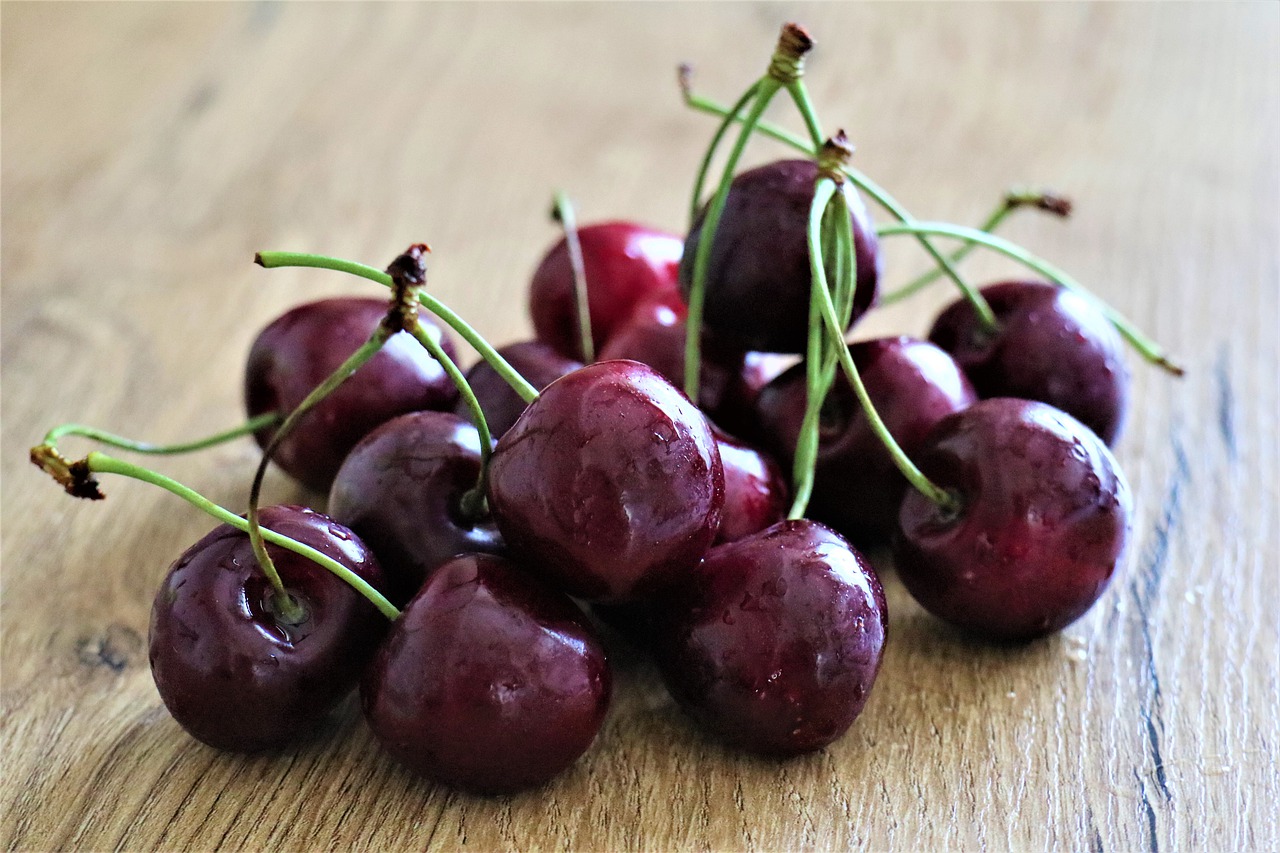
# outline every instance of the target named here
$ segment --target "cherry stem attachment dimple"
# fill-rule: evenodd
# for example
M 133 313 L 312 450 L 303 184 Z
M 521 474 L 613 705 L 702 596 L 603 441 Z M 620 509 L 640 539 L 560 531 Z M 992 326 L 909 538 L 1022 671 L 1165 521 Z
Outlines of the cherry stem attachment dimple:
M 1144 359 L 1176 376 L 1182 376 L 1185 372 L 1162 347 L 1143 333 L 1118 311 L 1088 290 L 1065 272 L 1014 243 L 994 235 L 968 227 L 936 222 L 915 222 L 876 227 L 879 236 L 892 236 L 905 234 L 942 236 L 981 245 L 1005 255 L 1044 276 L 1059 286 L 1077 293 L 1100 311 L 1117 330 Z
M 584 363 L 591 363 L 595 361 L 595 355 L 589 304 L 589 292 L 586 277 L 584 260 L 573 206 L 567 194 L 558 190 L 554 195 L 553 210 L 553 217 L 562 227 L 573 277 L 576 309 Z
M 1050 190 L 1016 187 L 1006 193 L 999 204 L 978 228 L 986 233 L 993 233 L 1011 213 L 1019 209 L 1032 208 L 1051 213 L 1061 218 L 1068 218 L 1073 206 L 1071 200 Z M 880 306 L 889 305 L 907 298 L 925 288 L 943 275 L 942 269 L 934 268 L 925 272 L 907 284 L 881 297 Z M 976 248 L 977 243 L 966 243 L 947 257 L 952 264 L 958 264 Z
M 176 455 L 205 449 L 277 425 L 283 420 L 283 416 L 275 412 L 268 412 L 250 419 L 243 424 L 197 440 L 172 444 L 159 444 L 134 440 L 107 431 L 76 423 L 63 424 L 50 430 L 44 437 L 43 446 L 55 447 L 60 439 L 69 436 L 83 437 L 114 447 L 135 452 L 153 455 Z
M 467 323 L 443 303 L 424 291 L 417 291 L 417 300 L 420 305 L 455 331 L 507 382 L 527 404 L 538 398 L 538 391 L 517 371 L 481 336 Z M 260 252 L 255 257 L 255 263 L 266 268 L 299 267 L 327 269 L 351 274 L 388 287 L 394 285 L 390 276 L 381 270 L 356 262 L 314 254 L 283 252 Z
M 206 498 L 195 491 L 172 479 L 146 468 L 108 455 L 98 451 L 92 451 L 82 461 L 72 464 L 81 466 L 85 472 L 115 474 L 125 476 L 161 487 L 222 522 L 245 532 L 249 532 L 250 526 L 246 520 Z M 269 529 L 259 527 L 260 535 L 272 544 L 289 550 L 315 562 L 345 582 L 377 608 L 387 618 L 393 621 L 399 617 L 400 611 L 363 578 L 327 555 L 309 546 Z

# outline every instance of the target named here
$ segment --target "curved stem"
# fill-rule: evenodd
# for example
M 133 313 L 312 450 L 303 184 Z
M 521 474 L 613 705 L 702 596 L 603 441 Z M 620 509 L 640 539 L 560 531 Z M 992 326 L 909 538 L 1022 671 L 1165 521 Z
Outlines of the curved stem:
M 993 311 L 978 291 L 960 275 L 951 262 L 939 252 L 926 235 L 921 234 L 916 237 L 922 247 L 950 279 L 956 284 L 973 307 L 984 327 L 989 331 L 995 332 L 1000 327 Z M 843 172 L 857 187 L 868 195 L 899 221 L 905 223 L 915 222 L 914 218 L 885 190 L 863 173 L 850 167 L 844 167 Z M 763 134 L 806 154 L 813 155 L 819 144 L 816 140 L 812 145 L 795 135 L 766 121 L 758 121 L 754 129 Z M 728 112 L 716 102 L 686 90 L 684 97 L 685 104 L 702 112 L 723 117 Z
M 694 182 L 690 208 L 690 218 L 691 228 L 701 208 L 706 177 L 718 149 L 728 128 L 737 120 L 750 101 L 758 93 L 759 81 L 750 86 L 744 94 L 724 116 L 723 120 L 717 128 L 700 164 Z
M 564 234 L 573 277 L 578 322 L 584 363 L 591 363 L 595 361 L 595 356 L 589 305 L 589 293 L 587 285 L 583 255 L 579 238 L 573 206 L 567 195 L 561 191 L 557 191 L 554 196 L 554 218 L 561 224 Z
M 94 450 L 87 455 L 85 462 L 90 471 L 122 475 L 161 487 L 222 522 L 245 532 L 250 529 L 247 521 L 178 482 L 156 472 Z M 374 605 L 384 616 L 393 621 L 399 617 L 400 611 L 363 578 L 327 555 L 309 546 L 265 528 L 259 528 L 261 534 L 267 541 L 312 560 L 341 579 Z
M 785 85 L 787 90 L 806 124 L 806 128 L 809 133 L 814 152 L 818 151 L 823 144 L 824 138 L 814 108 L 803 79 L 798 78 Z
M 43 444 L 53 448 L 61 438 L 68 436 L 80 436 L 114 447 L 140 453 L 155 455 L 175 455 L 205 449 L 280 423 L 283 417 L 278 413 L 272 412 L 259 415 L 238 426 L 201 439 L 180 443 L 163 445 L 133 440 L 96 428 L 74 423 L 63 424 L 50 430 L 44 437 Z
M 1076 292 L 1088 301 L 1105 316 L 1144 359 L 1175 375 L 1182 376 L 1185 370 L 1173 361 L 1165 350 L 1135 327 L 1129 320 L 1105 302 L 1093 294 L 1062 270 L 1013 243 L 1002 238 L 971 228 L 946 223 L 926 222 L 916 222 L 877 227 L 877 231 L 882 237 L 904 234 L 923 234 L 948 237 L 985 246 L 1021 263 L 1066 289 Z
M 778 82 L 767 76 L 757 82 L 755 99 L 749 111 L 743 120 L 742 129 L 727 159 L 718 189 L 707 209 L 702 225 L 694 260 L 693 276 L 688 298 L 688 310 L 686 322 L 685 374 L 684 390 L 689 399 L 696 402 L 699 395 L 701 330 L 705 297 L 705 283 L 711 250 L 737 165 L 750 138 L 752 129 L 780 87 Z
M 527 404 L 538 398 L 538 391 L 529 383 L 482 337 L 467 323 L 444 304 L 429 294 L 419 290 L 417 296 L 419 304 L 451 328 L 478 352 Z M 393 283 L 391 277 L 384 271 L 356 262 L 313 254 L 284 252 L 259 252 L 254 261 L 265 268 L 302 267 L 326 269 L 348 273 L 374 282 L 390 288 Z

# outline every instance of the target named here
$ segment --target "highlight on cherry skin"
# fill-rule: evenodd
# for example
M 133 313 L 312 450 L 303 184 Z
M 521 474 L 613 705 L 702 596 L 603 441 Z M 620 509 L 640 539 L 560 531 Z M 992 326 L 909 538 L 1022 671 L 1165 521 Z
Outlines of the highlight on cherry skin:
M 1105 591 L 1123 554 L 1132 509 L 1128 483 L 1104 442 L 1076 419 L 1044 403 L 997 397 L 979 402 L 940 421 L 915 455 L 922 472 L 958 499 L 958 508 L 941 507 L 912 489 L 903 500 L 893 550 L 898 575 L 912 596 L 934 615 L 970 633 L 1000 640 L 1027 640 L 1059 631 L 1084 614 Z
M 346 455 L 369 430 L 397 415 L 420 410 L 452 410 L 459 394 L 442 367 L 410 334 L 397 331 L 367 363 L 299 421 L 275 449 L 272 459 L 279 467 L 312 490 L 326 492 Z M 286 414 L 296 408 L 308 394 L 366 342 L 387 313 L 386 300 L 346 297 L 316 301 L 295 307 L 269 324 L 254 340 L 247 362 L 245 376 L 245 405 L 250 417 L 271 412 Z M 418 322 L 439 340 L 446 353 L 454 358 L 454 348 L 448 337 L 426 317 Z M 274 436 L 274 428 L 267 428 L 254 436 L 264 449 Z
M 344 581 L 307 558 L 269 544 L 267 548 L 287 592 L 301 613 L 285 614 L 276 602 L 276 592 L 255 559 L 247 534 L 225 524 L 216 528 L 175 560 L 156 595 L 151 614 L 149 641 L 150 668 L 160 697 L 175 720 L 196 739 L 222 750 L 253 751 L 284 745 L 316 726 L 354 687 L 389 624 L 376 608 Z M 300 506 L 275 506 L 261 509 L 262 525 L 325 553 L 379 589 L 383 584 L 382 572 L 374 555 L 354 533 L 321 514 Z

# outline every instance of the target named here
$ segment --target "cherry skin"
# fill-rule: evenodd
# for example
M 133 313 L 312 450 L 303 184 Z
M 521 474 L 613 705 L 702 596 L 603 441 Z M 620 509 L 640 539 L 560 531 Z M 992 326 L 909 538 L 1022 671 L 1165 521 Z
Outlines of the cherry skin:
M 681 707 L 709 732 L 732 745 L 758 753 L 787 756 L 819 749 L 842 735 L 860 713 L 880 667 L 887 628 L 887 609 L 881 585 L 871 566 L 836 533 L 818 523 L 802 519 L 782 522 L 755 535 L 713 548 L 687 581 L 653 607 L 655 658 L 671 693 Z
M 309 559 L 269 544 L 268 550 L 287 592 L 304 608 L 305 618 L 297 623 L 283 619 L 274 604 L 274 590 L 254 557 L 247 533 L 222 524 L 190 548 L 172 565 L 153 602 L 149 638 L 151 671 L 159 694 L 175 720 L 196 739 L 223 750 L 252 751 L 283 745 L 315 724 L 352 690 L 390 623 L 372 605 L 341 579 Z M 262 526 L 317 549 L 359 575 L 376 588 L 383 585 L 378 562 L 357 536 L 326 517 L 302 506 L 276 506 L 261 509 Z
M 1073 415 L 1111 445 L 1118 437 L 1126 411 L 1130 377 L 1123 356 L 1123 343 L 1111 323 L 1083 297 L 1052 284 L 1032 281 L 1009 281 L 981 289 L 1001 325 L 994 337 L 982 328 L 971 306 L 962 300 L 946 308 L 936 320 L 928 338 L 951 354 L 966 372 L 981 398 L 1012 397 L 1042 401 Z
M 884 446 L 872 430 L 846 377 L 840 372 L 824 404 L 820 424 L 818 458 L 809 510 L 812 517 L 828 524 L 860 546 L 889 540 L 896 526 L 898 507 L 908 486 Z M 932 344 L 907 337 L 893 337 L 854 343 L 850 351 L 875 408 L 897 442 L 910 457 L 935 424 L 944 417 L 973 404 L 978 399 L 961 369 L 946 353 Z M 806 407 L 805 365 L 800 363 L 782 374 L 761 392 L 757 406 L 765 441 L 789 467 L 793 458 Z
M 676 284 L 677 270 L 683 243 L 677 236 L 629 222 L 613 221 L 578 228 L 578 238 L 581 247 L 594 345 L 597 352 L 642 302 L 660 302 L 674 308 L 681 304 Z M 566 242 L 563 238 L 544 257 L 534 275 L 530 289 L 530 309 L 537 338 L 550 345 L 563 355 L 576 360 L 583 360 L 575 283 Z
M 359 370 L 305 416 L 277 448 L 272 459 L 285 471 L 314 491 L 326 491 L 345 456 L 362 437 L 385 420 L 413 410 L 451 410 L 458 394 L 439 363 L 408 333 L 398 332 Z M 303 304 L 278 317 L 259 334 L 251 349 L 246 369 L 245 400 L 250 417 L 270 412 L 288 414 L 367 340 L 387 312 L 386 303 L 377 299 L 339 298 Z M 434 324 L 424 317 L 419 321 L 440 340 L 446 352 L 453 358 L 453 346 Z M 274 434 L 274 427 L 256 433 L 258 444 L 265 448 Z
M 335 519 L 353 529 L 378 555 L 388 579 L 389 596 L 398 606 L 412 597 L 436 567 L 462 552 L 502 553 L 503 541 L 489 516 L 469 518 L 463 508 L 463 495 L 475 488 L 481 467 L 480 440 L 475 427 L 454 415 L 440 412 L 416 412 L 393 418 L 370 433 L 351 451 L 336 476 L 329 497 L 329 512 Z
M 490 431 L 495 440 L 505 433 L 524 411 L 526 403 L 483 358 L 467 371 L 466 378 L 483 410 Z M 556 379 L 582 366 L 580 362 L 562 356 L 554 348 L 540 341 L 534 340 L 507 345 L 496 350 L 524 378 L 539 392 Z M 464 401 L 460 400 L 453 411 L 470 422 L 471 414 Z
M 462 555 L 442 565 L 401 614 L 367 670 L 360 687 L 365 717 L 378 740 L 397 760 L 432 780 L 479 793 L 504 793 L 541 785 L 571 765 L 592 743 L 605 716 L 611 695 L 611 675 L 604 649 L 573 602 L 504 559 L 489 555 Z
M 567 593 L 584 599 L 613 601 L 645 597 L 685 573 L 702 557 L 718 532 L 724 498 L 723 467 L 709 423 L 685 396 L 650 367 L 631 361 L 607 361 L 588 365 L 550 384 L 495 446 L 489 473 L 489 507 L 510 550 L 534 570 L 542 570 Z
M 811 278 L 807 231 L 818 166 L 810 160 L 777 161 L 740 174 L 733 179 L 711 252 L 707 272 L 704 310 L 705 324 L 746 349 L 783 353 L 803 353 L 807 344 Z M 873 304 L 877 296 L 880 262 L 877 239 L 862 198 L 850 187 L 843 186 L 853 221 L 857 275 L 851 324 Z M 678 272 L 681 291 L 687 299 L 692 283 L 695 259 L 706 208 L 695 219 Z
M 1097 435 L 1072 417 L 1043 403 L 995 397 L 942 420 L 913 458 L 928 478 L 960 499 L 959 511 L 948 511 L 912 489 L 902 503 L 894 551 L 899 576 L 915 599 L 934 615 L 967 631 L 995 639 L 1026 640 L 1056 632 L 1083 615 L 1105 591 L 1124 548 L 1131 508 L 1129 488 L 1113 456 Z
M 722 431 L 713 427 L 724 470 L 725 496 L 721 525 L 716 540 L 716 544 L 738 540 L 762 530 L 784 519 L 788 508 L 788 488 L 781 471 L 771 457 Z

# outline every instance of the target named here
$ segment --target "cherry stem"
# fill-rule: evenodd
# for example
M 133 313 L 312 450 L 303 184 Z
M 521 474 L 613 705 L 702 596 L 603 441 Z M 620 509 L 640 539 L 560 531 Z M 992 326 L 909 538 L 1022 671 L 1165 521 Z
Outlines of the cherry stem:
M 554 196 L 553 218 L 561 224 L 565 236 L 566 246 L 573 275 L 578 322 L 584 363 L 594 363 L 595 355 L 589 304 L 589 293 L 587 285 L 583 255 L 579 238 L 574 209 L 570 199 L 563 191 L 557 191 Z
M 279 424 L 283 418 L 279 413 L 269 412 L 257 416 L 238 426 L 201 439 L 175 444 L 158 444 L 133 440 L 89 426 L 73 423 L 64 424 L 54 428 L 45 435 L 43 442 L 45 446 L 54 447 L 61 438 L 68 436 L 80 436 L 114 447 L 140 453 L 155 455 L 176 455 L 205 449 Z
M 917 235 L 918 242 L 949 278 L 953 281 L 973 307 L 984 327 L 990 332 L 999 330 L 999 323 L 985 298 L 957 271 L 952 263 L 933 244 L 925 234 Z M 916 221 L 895 198 L 866 175 L 855 169 L 845 166 L 842 171 L 859 189 L 866 193 L 900 222 L 912 224 Z M 769 122 L 761 120 L 756 123 L 753 129 L 775 140 L 806 154 L 813 155 L 818 147 L 817 142 L 811 143 Z M 692 92 L 686 79 L 682 81 L 683 100 L 688 107 L 705 113 L 722 117 L 729 117 L 729 121 L 742 121 L 730 116 L 729 111 L 716 102 Z
M 1065 272 L 1014 243 L 976 229 L 946 223 L 930 222 L 914 222 L 876 227 L 879 236 L 892 236 L 906 234 L 943 236 L 981 245 L 1005 255 L 1044 276 L 1063 288 L 1076 292 L 1097 308 L 1144 359 L 1176 376 L 1182 376 L 1185 370 L 1173 361 L 1163 348 L 1140 331 L 1119 312 L 1085 288 Z
M 91 451 L 83 461 L 85 471 L 122 475 L 163 488 L 220 521 L 244 532 L 250 532 L 249 522 L 176 481 L 151 470 L 97 451 Z M 309 546 L 266 528 L 258 527 L 259 534 L 269 542 L 313 561 L 345 582 L 370 602 L 387 618 L 393 621 L 399 617 L 400 611 L 363 578 L 327 555 Z M 282 614 L 282 618 L 289 618 L 287 614 Z
M 394 331 L 387 322 L 380 322 L 368 341 L 353 353 L 328 377 L 308 394 L 295 410 L 290 413 L 273 436 L 263 453 L 250 490 L 247 517 L 250 542 L 257 560 L 276 591 L 276 603 L 284 619 L 299 618 L 300 606 L 287 593 L 264 544 L 259 519 L 259 504 L 261 489 L 267 468 L 276 448 L 303 417 L 377 353 Z
M 993 233 L 1012 212 L 1021 208 L 1032 207 L 1066 219 L 1070 214 L 1073 205 L 1070 200 L 1049 190 L 1041 190 L 1026 188 L 1013 188 L 1005 194 L 1001 202 L 978 228 L 984 232 Z M 935 268 L 925 272 L 907 284 L 888 294 L 881 297 L 880 305 L 888 305 L 910 297 L 944 275 L 940 269 Z M 967 243 L 948 256 L 951 264 L 958 264 L 976 248 L 976 243 Z
M 752 84 L 743 95 L 725 115 L 723 120 L 718 126 L 700 164 L 694 183 L 690 208 L 690 219 L 691 225 L 696 219 L 701 207 L 706 178 L 715 154 L 723 140 L 724 135 L 747 107 L 748 103 L 756 96 L 759 86 L 758 82 Z M 682 82 L 690 71 L 689 65 L 681 65 L 680 71 Z
M 824 281 L 821 287 L 814 285 L 813 294 L 818 301 L 821 313 L 839 361 L 852 387 L 871 428 L 888 452 L 894 463 L 908 481 L 929 499 L 943 507 L 953 510 L 958 508 L 956 498 L 929 480 L 910 459 L 895 440 L 872 403 L 852 356 L 848 345 L 843 338 L 843 329 L 837 317 L 836 310 Z M 811 254 L 821 254 L 820 236 L 817 229 L 811 226 L 809 236 Z M 829 178 L 824 178 L 820 181 L 819 188 L 826 183 L 835 183 Z
M 517 371 L 481 336 L 467 323 L 438 299 L 420 290 L 416 295 L 419 304 L 459 334 L 516 392 L 527 404 L 538 398 L 538 391 Z M 391 277 L 384 271 L 356 262 L 314 254 L 283 252 L 260 252 L 255 257 L 255 263 L 266 268 L 297 267 L 318 268 L 348 273 L 391 288 L 393 284 Z

